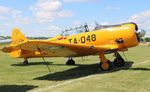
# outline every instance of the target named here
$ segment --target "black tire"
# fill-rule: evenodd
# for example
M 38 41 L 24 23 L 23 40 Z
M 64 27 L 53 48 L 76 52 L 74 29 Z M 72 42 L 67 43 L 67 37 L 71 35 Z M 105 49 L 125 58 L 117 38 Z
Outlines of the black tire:
M 24 65 L 28 65 L 29 64 L 28 61 L 24 61 L 23 63 Z
M 75 61 L 73 60 L 68 60 L 66 63 L 66 65 L 75 65 Z
M 114 66 L 119 67 L 121 67 L 125 65 L 125 62 L 123 58 L 115 58 L 114 61 Z

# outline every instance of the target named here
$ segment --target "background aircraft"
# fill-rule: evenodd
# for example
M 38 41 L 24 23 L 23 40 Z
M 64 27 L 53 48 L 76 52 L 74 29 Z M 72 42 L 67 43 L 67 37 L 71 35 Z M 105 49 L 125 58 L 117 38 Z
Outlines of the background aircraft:
M 82 30 L 78 31 L 79 33 L 73 35 L 69 35 L 69 30 L 65 31 L 59 36 L 45 40 L 29 40 L 22 34 L 18 28 L 14 28 L 13 30 L 12 37 L 12 43 L 8 46 L 1 49 L 4 52 L 9 53 L 12 57 L 19 58 L 24 58 L 24 64 L 28 64 L 28 58 L 47 57 L 67 57 L 69 58 L 67 62 L 65 63 L 68 65 L 73 65 L 76 63 L 75 62 L 72 58 L 72 57 L 76 57 L 92 55 L 99 55 L 100 60 L 100 64 L 99 67 L 103 70 L 110 70 L 110 61 L 105 57 L 105 53 L 106 54 L 114 53 L 115 57 L 114 64 L 117 68 L 118 67 L 124 66 L 125 62 L 124 60 L 118 52 L 119 51 L 127 51 L 128 48 L 133 47 L 138 45 L 140 40 L 140 37 L 142 37 L 145 35 L 145 31 L 143 30 L 138 29 L 138 26 L 134 23 L 123 23 L 125 24 L 113 25 L 107 25 L 105 26 L 97 25 L 93 31 L 89 31 L 88 26 L 86 25 L 82 26 Z

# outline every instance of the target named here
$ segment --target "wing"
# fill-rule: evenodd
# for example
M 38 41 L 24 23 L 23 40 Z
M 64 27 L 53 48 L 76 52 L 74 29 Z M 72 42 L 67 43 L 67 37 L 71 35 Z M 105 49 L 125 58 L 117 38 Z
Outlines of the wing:
M 6 47 L 1 50 L 8 53 L 10 52 L 21 49 L 21 50 L 32 51 L 39 52 L 39 49 L 43 54 L 44 52 L 46 56 L 60 56 L 64 57 L 75 56 L 80 56 L 91 55 L 96 54 L 102 52 L 104 52 L 116 49 L 119 47 L 116 45 L 101 45 L 97 46 L 93 45 L 81 44 L 65 43 L 53 41 L 36 41 L 32 40 L 34 41 L 26 41 L 16 45 L 14 45 L 7 47 Z

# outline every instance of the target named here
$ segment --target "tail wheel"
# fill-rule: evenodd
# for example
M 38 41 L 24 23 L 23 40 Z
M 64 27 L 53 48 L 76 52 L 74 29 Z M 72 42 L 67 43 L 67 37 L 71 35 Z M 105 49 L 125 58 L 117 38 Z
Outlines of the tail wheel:
M 24 61 L 23 64 L 26 65 L 28 64 L 28 61 Z
M 121 67 L 125 65 L 125 62 L 123 58 L 115 58 L 114 62 L 114 66 L 119 67 Z
M 72 59 L 71 59 L 67 61 L 66 64 L 67 65 L 75 65 L 75 61 Z
M 104 71 L 110 70 L 111 66 L 110 62 L 111 63 L 108 59 L 108 62 L 100 62 L 100 69 Z

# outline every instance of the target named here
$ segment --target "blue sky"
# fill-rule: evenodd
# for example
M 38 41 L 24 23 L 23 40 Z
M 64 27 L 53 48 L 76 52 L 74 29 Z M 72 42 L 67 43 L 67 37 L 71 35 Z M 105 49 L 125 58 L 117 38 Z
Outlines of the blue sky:
M 3 36 L 9 35 L 10 37 L 11 33 L 11 32 L 14 27 L 19 27 L 26 36 L 48 36 L 46 37 L 54 36 L 58 34 L 63 30 L 66 28 L 68 28 L 79 25 L 80 24 L 88 23 L 92 28 L 94 21 L 96 21 L 101 24 L 116 24 L 129 21 L 136 22 L 139 26 L 139 27 L 144 29 L 148 32 L 146 36 L 150 36 L 150 0 L 0 0 L 0 35 L 5 35 Z

